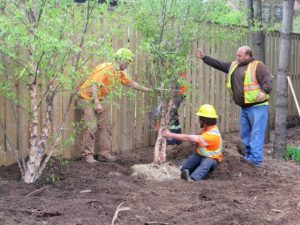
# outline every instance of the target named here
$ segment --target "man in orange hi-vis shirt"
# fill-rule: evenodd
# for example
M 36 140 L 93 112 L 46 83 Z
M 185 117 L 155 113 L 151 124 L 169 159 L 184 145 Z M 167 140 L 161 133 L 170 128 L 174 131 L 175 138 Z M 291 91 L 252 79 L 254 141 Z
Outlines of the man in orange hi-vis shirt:
M 194 153 L 187 159 L 183 163 L 181 169 L 181 178 L 187 181 L 197 181 L 205 179 L 211 171 L 215 169 L 217 165 L 217 163 L 222 161 L 222 140 L 221 135 L 216 125 L 218 117 L 215 110 L 213 106 L 206 104 L 201 106 L 196 114 L 199 118 L 199 122 L 202 130 L 199 135 L 176 134 L 166 130 L 162 131 L 163 136 L 183 141 L 188 141 L 193 142 L 198 144 L 198 147 L 195 153 Z
M 109 109 L 105 107 L 104 99 L 113 88 L 120 84 L 125 85 L 133 89 L 145 92 L 151 91 L 152 90 L 139 84 L 129 79 L 125 71 L 129 64 L 133 61 L 134 55 L 128 48 L 121 48 L 116 53 L 116 63 L 103 63 L 97 66 L 87 79 L 80 85 L 79 90 L 80 98 L 78 102 L 83 111 L 84 130 L 83 131 L 83 148 L 82 153 L 83 157 L 87 162 L 92 163 L 97 162 L 94 158 L 94 149 L 96 137 L 99 138 L 99 156 L 108 161 L 116 161 L 116 157 L 111 154 L 111 126 L 109 113 Z M 98 134 L 96 132 L 98 128 Z

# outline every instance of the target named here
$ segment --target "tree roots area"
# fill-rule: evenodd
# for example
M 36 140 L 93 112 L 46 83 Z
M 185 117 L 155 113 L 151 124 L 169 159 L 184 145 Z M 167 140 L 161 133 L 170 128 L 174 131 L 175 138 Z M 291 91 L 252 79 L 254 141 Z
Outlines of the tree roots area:
M 300 225 L 300 164 L 292 161 L 278 160 L 272 158 L 273 144 L 266 144 L 264 152 L 265 160 L 262 166 L 257 168 L 246 163 L 237 152 L 238 133 L 231 133 L 223 136 L 224 140 L 224 160 L 206 180 L 198 182 L 188 182 L 180 179 L 179 164 L 195 150 L 195 146 L 186 143 L 169 149 L 167 153 L 168 163 L 161 165 L 153 165 L 153 148 L 139 149 L 127 154 L 118 154 L 118 162 L 99 162 L 95 164 L 89 164 L 79 159 L 69 161 L 52 159 L 40 180 L 35 184 L 28 185 L 21 182 L 17 165 L 0 168 L 0 224 L 25 224 L 102 225 L 118 224 L 135 225 L 169 225 L 173 224 L 188 225 L 202 224 L 231 225 L 269 225 Z M 293 146 L 300 147 L 300 126 L 288 129 L 288 143 Z M 271 134 L 272 142 L 275 137 Z

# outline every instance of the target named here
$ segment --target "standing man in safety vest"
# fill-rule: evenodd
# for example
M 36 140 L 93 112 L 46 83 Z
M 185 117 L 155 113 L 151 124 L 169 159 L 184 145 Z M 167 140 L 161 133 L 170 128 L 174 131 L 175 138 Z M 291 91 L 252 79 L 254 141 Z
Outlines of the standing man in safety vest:
M 83 111 L 84 130 L 83 131 L 83 148 L 82 153 L 83 157 L 87 162 L 92 163 L 97 162 L 93 156 L 96 137 L 95 135 L 98 128 L 98 135 L 100 148 L 99 153 L 100 157 L 101 157 L 108 161 L 116 161 L 116 157 L 111 154 L 111 127 L 109 111 L 109 105 L 104 101 L 109 92 L 118 85 L 122 84 L 139 91 L 147 92 L 151 91 L 151 89 L 144 87 L 133 81 L 128 77 L 125 71 L 129 64 L 133 61 L 134 57 L 133 53 L 128 48 L 121 48 L 116 53 L 115 58 L 116 62 L 112 63 L 103 63 L 97 66 L 79 88 L 79 92 L 80 98 L 78 102 Z
M 241 107 L 240 118 L 240 135 L 246 151 L 245 159 L 249 162 L 258 166 L 263 162 L 263 147 L 268 118 L 268 103 L 269 97 L 272 87 L 272 75 L 263 63 L 254 59 L 252 55 L 252 51 L 250 47 L 246 46 L 241 46 L 237 52 L 237 61 L 229 62 L 224 62 L 205 55 L 201 50 L 196 49 L 195 53 L 196 57 L 202 59 L 204 63 L 226 73 L 227 73 L 227 80 L 226 85 L 236 104 Z
M 181 169 L 181 178 L 187 181 L 192 181 L 190 180 L 199 181 L 205 179 L 211 171 L 215 169 L 217 165 L 217 163 L 222 161 L 222 140 L 221 135 L 216 125 L 218 116 L 214 107 L 208 104 L 201 105 L 196 115 L 200 117 L 199 118 L 199 122 L 201 129 L 200 135 L 196 135 L 180 134 L 172 133 L 168 130 L 162 131 L 162 135 L 168 138 L 171 138 L 182 141 L 189 141 L 198 144 L 198 147 L 195 153 L 194 153 L 187 159 L 183 162 Z

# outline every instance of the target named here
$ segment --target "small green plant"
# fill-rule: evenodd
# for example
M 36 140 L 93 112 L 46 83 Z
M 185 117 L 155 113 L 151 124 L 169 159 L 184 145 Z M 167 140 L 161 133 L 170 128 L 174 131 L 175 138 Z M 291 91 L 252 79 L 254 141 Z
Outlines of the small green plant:
M 47 177 L 47 181 L 54 183 L 60 180 L 59 179 L 59 178 L 56 174 L 52 173 Z
M 298 162 L 300 162 L 300 147 L 288 146 L 287 148 L 286 155 L 286 159 L 289 160 L 289 159 L 294 160 Z
M 60 162 L 61 166 L 64 167 L 69 164 L 70 161 L 66 159 L 61 159 Z
M 56 159 L 51 158 L 49 161 L 49 170 L 47 174 L 47 181 L 50 182 L 54 183 L 60 180 L 59 179 L 59 178 L 57 174 L 56 173 L 57 169 L 56 171 L 55 160 Z

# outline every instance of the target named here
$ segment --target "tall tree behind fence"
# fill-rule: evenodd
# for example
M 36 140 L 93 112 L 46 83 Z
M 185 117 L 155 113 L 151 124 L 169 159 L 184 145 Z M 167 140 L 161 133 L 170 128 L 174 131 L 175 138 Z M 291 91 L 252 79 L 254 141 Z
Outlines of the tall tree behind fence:
M 181 111 L 181 120 L 183 127 L 183 131 L 187 133 L 195 133 L 199 131 L 198 123 L 195 113 L 199 105 L 206 103 L 211 104 L 215 106 L 219 115 L 219 127 L 223 133 L 237 131 L 239 130 L 239 109 L 233 102 L 225 88 L 225 74 L 216 70 L 212 69 L 200 62 L 195 62 L 195 58 L 191 57 L 196 66 L 187 71 L 187 78 L 191 85 L 191 89 L 190 94 L 183 105 Z M 151 146 L 155 143 L 155 129 L 149 118 L 149 113 L 156 105 L 156 100 L 151 98 L 146 94 L 137 92 L 127 97 L 117 97 L 111 105 L 111 113 L 113 144 L 113 151 L 118 152 L 128 152 L 134 149 Z M 9 151 L 10 145 L 17 146 L 27 153 L 29 136 L 28 117 L 21 109 L 14 109 L 10 102 L 0 97 L 0 119 L 5 127 L 7 134 L 10 138 L 9 142 L 5 138 L 4 130 L 0 127 L 0 165 L 8 165 L 16 161 L 13 154 Z M 127 36 L 113 40 L 114 50 L 127 44 L 136 55 L 135 64 L 129 68 L 129 72 L 136 81 L 143 83 L 139 74 L 144 73 L 149 74 L 151 69 L 146 67 L 147 56 L 143 56 L 138 50 L 138 44 L 142 37 L 134 31 L 128 30 Z M 222 41 L 200 40 L 193 44 L 195 48 L 200 48 L 207 54 L 220 59 L 229 61 L 234 60 L 237 48 L 242 45 L 251 45 L 250 37 L 233 44 L 228 41 Z M 300 35 L 293 34 L 292 39 L 292 48 L 291 57 L 290 74 L 297 96 L 300 96 Z M 278 66 L 279 42 L 279 33 L 270 33 L 266 35 L 266 65 L 276 77 Z M 54 101 L 54 121 L 53 130 L 57 130 L 61 122 L 68 99 L 63 93 Z M 74 145 L 61 145 L 57 155 L 68 158 L 79 156 L 81 146 L 80 142 L 81 138 L 79 135 Z M 80 112 L 76 107 L 76 103 L 74 103 L 74 109 L 70 113 L 67 126 L 64 132 L 64 142 L 67 143 L 70 136 L 74 131 L 73 121 L 80 121 Z M 289 90 L 288 107 L 289 118 L 298 114 L 290 92 Z M 24 94 L 26 86 L 17 82 L 15 86 L 17 91 L 19 100 L 25 98 Z M 274 124 L 275 107 L 274 100 L 274 91 L 271 95 L 270 105 L 271 125 Z M 17 137 L 17 124 L 20 125 L 21 132 L 21 137 Z M 93 67 L 102 62 L 96 62 L 92 58 L 90 67 Z M 43 119 L 44 113 L 41 111 L 39 123 L 43 123 Z M 17 113 L 17 122 L 12 114 Z M 274 90 L 276 84 L 274 76 Z M 42 89 L 43 85 L 41 82 L 40 86 Z M 13 72 L 13 63 L 11 66 Z

